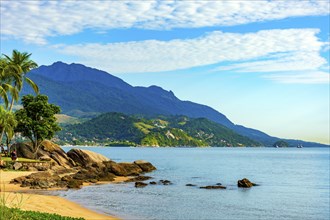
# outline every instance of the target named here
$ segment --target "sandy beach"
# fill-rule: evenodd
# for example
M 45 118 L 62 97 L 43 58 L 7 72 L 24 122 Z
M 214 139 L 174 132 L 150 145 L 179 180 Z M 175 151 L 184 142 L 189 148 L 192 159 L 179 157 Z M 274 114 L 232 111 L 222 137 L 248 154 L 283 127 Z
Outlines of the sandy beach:
M 44 195 L 40 194 L 36 194 L 37 191 L 30 189 L 26 188 L 22 188 L 18 185 L 8 183 L 14 178 L 31 174 L 31 172 L 4 171 L 0 170 L 0 195 L 2 198 L 6 198 L 6 204 L 12 207 L 19 206 L 20 209 L 27 210 L 45 212 L 58 214 L 63 216 L 78 217 L 82 217 L 89 220 L 95 220 L 99 219 L 110 220 L 118 219 L 118 218 L 102 214 L 96 212 L 83 207 L 80 205 L 70 201 L 58 196 Z M 126 179 L 125 178 L 116 179 L 116 183 Z

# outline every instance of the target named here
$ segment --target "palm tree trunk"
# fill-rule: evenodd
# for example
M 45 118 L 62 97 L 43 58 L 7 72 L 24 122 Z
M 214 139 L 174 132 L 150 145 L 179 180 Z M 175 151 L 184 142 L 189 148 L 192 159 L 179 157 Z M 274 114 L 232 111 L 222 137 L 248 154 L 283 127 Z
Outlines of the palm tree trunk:
M 9 110 L 9 112 L 11 112 L 14 104 L 14 100 L 15 102 L 14 98 L 12 98 Z

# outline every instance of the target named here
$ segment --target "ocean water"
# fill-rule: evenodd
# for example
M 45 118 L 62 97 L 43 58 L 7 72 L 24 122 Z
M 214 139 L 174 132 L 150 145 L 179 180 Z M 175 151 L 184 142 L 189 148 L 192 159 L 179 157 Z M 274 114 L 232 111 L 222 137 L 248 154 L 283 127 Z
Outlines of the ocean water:
M 149 161 L 157 167 L 156 171 L 147 174 L 155 179 L 147 181 L 158 181 L 163 178 L 172 181 L 173 185 L 149 185 L 144 188 L 135 188 L 133 183 L 110 184 L 90 186 L 79 190 L 60 191 L 60 195 L 89 208 L 125 219 L 248 219 L 330 219 L 329 200 L 329 169 L 330 163 L 329 148 L 243 148 L 127 148 L 113 147 L 107 148 L 91 147 L 86 149 L 102 154 L 118 162 L 131 161 L 142 159 Z M 247 178 L 260 185 L 249 189 L 237 188 L 237 179 Z M 213 185 L 219 182 L 228 188 L 224 190 L 214 190 L 200 189 L 199 186 Z M 184 186 L 189 183 L 196 184 L 197 187 Z M 63 148 L 67 151 L 71 148 Z

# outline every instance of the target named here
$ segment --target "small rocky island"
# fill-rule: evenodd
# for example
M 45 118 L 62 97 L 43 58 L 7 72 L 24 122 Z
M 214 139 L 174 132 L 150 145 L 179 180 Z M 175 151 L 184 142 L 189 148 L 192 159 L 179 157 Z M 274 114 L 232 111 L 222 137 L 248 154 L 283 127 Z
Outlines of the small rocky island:
M 91 151 L 78 149 L 72 149 L 67 153 L 59 146 L 49 141 L 44 141 L 35 155 L 32 150 L 29 144 L 23 143 L 16 144 L 13 146 L 17 151 L 18 157 L 28 158 L 32 159 L 37 158 L 41 161 L 37 163 L 21 163 L 17 161 L 11 165 L 13 169 L 17 170 L 38 171 L 43 171 L 30 174 L 29 176 L 21 177 L 12 180 L 11 183 L 18 184 L 22 187 L 28 187 L 34 189 L 63 188 L 79 188 L 85 183 L 96 183 L 101 181 L 105 181 L 109 182 L 114 181 L 116 177 L 120 176 L 129 177 L 134 176 L 138 177 L 144 173 L 153 171 L 157 169 L 149 162 L 140 160 L 129 163 L 117 163 L 100 154 Z

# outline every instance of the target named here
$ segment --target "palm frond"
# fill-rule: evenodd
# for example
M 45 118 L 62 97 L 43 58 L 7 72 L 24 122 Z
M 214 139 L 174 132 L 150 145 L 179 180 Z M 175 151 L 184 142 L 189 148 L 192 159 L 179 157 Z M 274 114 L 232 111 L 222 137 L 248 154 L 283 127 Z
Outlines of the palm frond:
M 30 85 L 36 94 L 39 94 L 39 86 L 38 88 L 37 84 L 34 83 L 30 78 L 26 77 L 24 78 L 26 82 Z
M 4 105 L 5 103 L 6 109 L 8 107 L 9 103 L 7 92 L 3 87 L 4 86 L 0 86 L 0 96 L 4 101 Z

